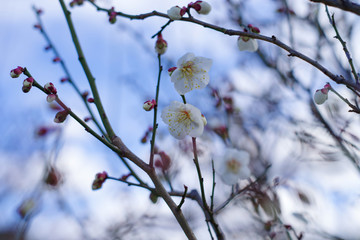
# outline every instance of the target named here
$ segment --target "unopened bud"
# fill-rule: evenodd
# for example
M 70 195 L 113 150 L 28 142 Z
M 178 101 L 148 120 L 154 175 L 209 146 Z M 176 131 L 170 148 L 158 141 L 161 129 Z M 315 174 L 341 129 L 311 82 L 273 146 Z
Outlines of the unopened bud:
M 18 66 L 17 68 L 11 70 L 10 72 L 10 76 L 13 78 L 17 78 L 23 73 L 24 69 L 22 67 Z
M 58 112 L 55 117 L 54 120 L 55 123 L 61 123 L 65 121 L 69 113 L 69 111 L 68 110 L 65 110 Z
M 258 44 L 256 40 L 255 39 L 244 36 L 240 36 L 238 39 L 237 44 L 240 51 L 246 51 L 253 52 L 257 51 L 258 47 Z
M 89 98 L 86 100 L 90 103 L 94 103 L 94 98 Z
M 48 103 L 49 102 L 50 103 L 54 101 L 56 98 L 57 97 L 56 94 L 49 94 L 46 99 Z
M 190 6 L 196 10 L 199 14 L 202 14 L 207 15 L 211 10 L 211 5 L 208 3 L 204 1 L 197 1 L 194 3 L 190 4 Z
M 25 218 L 27 216 L 32 213 L 35 207 L 35 200 L 34 200 L 30 198 L 29 199 L 25 199 L 17 209 L 18 214 L 22 217 L 20 218 Z
M 50 83 L 46 83 L 44 86 L 45 93 L 50 94 L 57 94 L 57 90 L 54 85 L 53 83 L 49 82 Z
M 56 57 L 52 60 L 54 63 L 59 62 L 61 61 L 60 57 Z
M 104 183 L 108 176 L 106 172 L 104 171 L 101 173 L 97 173 L 95 177 L 95 180 L 93 181 L 92 188 L 94 190 L 100 189 L 101 188 L 103 183 Z
M 155 49 L 157 53 L 161 55 L 165 53 L 167 49 L 167 43 L 163 38 L 161 33 L 159 33 L 158 36 L 155 46 Z
M 180 8 L 179 6 L 173 6 L 175 7 L 171 7 L 167 12 L 168 15 L 170 19 L 174 20 L 178 20 L 182 18 L 182 16 L 186 13 L 187 9 L 188 8 L 182 7 L 184 8 Z
M 143 108 L 145 111 L 149 111 L 153 109 L 156 105 L 156 103 L 154 99 L 150 100 L 149 100 L 145 102 L 144 101 Z
M 178 68 L 176 67 L 172 67 L 168 69 L 168 73 L 170 77 L 171 76 L 173 72 Z
M 112 24 L 114 24 L 116 21 L 116 17 L 117 13 L 115 11 L 113 6 L 108 13 L 109 18 L 109 22 Z
M 22 92 L 23 91 L 25 93 L 29 92 L 31 90 L 33 82 L 34 82 L 34 79 L 31 77 L 26 78 L 23 82 Z
M 46 181 L 44 182 L 50 186 L 55 187 L 61 182 L 61 175 L 59 171 L 53 167 L 50 167 L 44 181 Z

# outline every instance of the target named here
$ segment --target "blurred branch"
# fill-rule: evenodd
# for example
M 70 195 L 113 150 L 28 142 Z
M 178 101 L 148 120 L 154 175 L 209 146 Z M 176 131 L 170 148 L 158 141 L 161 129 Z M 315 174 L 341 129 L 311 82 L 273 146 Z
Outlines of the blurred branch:
M 348 0 L 309 0 L 312 2 L 323 3 L 323 4 L 338 8 L 340 9 L 354 13 L 358 15 L 360 15 L 360 5 Z

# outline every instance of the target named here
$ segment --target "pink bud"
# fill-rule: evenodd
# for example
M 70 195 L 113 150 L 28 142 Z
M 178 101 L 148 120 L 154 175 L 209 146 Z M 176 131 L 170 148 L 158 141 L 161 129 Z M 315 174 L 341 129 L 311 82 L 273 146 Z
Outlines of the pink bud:
M 13 78 L 17 78 L 23 73 L 24 69 L 22 67 L 18 66 L 17 68 L 11 70 L 10 72 L 10 76 Z
M 55 123 L 61 123 L 65 121 L 69 113 L 68 110 L 64 110 L 59 112 L 58 112 L 55 117 L 54 120 Z
M 172 67 L 168 69 L 168 73 L 170 77 L 171 76 L 173 72 L 178 68 L 176 67 Z
M 51 49 L 52 47 L 53 46 L 49 45 L 44 48 L 46 51 L 47 51 Z
M 85 117 L 84 120 L 86 122 L 90 121 L 91 119 L 92 121 L 92 117 Z
M 256 33 L 260 33 L 260 29 L 256 27 L 255 28 L 252 24 L 248 24 L 248 27 L 251 32 Z
M 165 53 L 167 49 L 167 43 L 163 38 L 161 33 L 159 33 L 157 37 L 158 37 L 155 45 L 155 49 L 157 53 L 161 55 Z
M 49 82 L 50 83 L 46 83 L 44 86 L 45 93 L 50 94 L 57 94 L 57 90 L 54 85 L 53 83 Z
M 124 181 L 125 181 L 133 174 L 129 173 L 127 174 L 126 174 L 122 176 L 121 177 L 120 179 Z
M 42 28 L 40 24 L 36 24 L 35 23 L 34 28 L 41 30 Z
M 90 103 L 94 103 L 94 98 L 89 98 L 86 100 Z
M 149 100 L 145 102 L 144 103 L 143 107 L 145 111 L 149 111 L 153 109 L 156 105 L 156 103 L 154 99 L 150 100 Z
M 107 173 L 104 171 L 101 173 L 97 173 L 95 177 L 95 180 L 93 181 L 92 188 L 94 190 L 100 189 L 102 186 L 102 185 L 108 177 Z
M 68 78 L 64 77 L 60 79 L 60 82 L 63 83 L 69 80 Z
M 59 62 L 61 61 L 60 57 L 56 57 L 52 60 L 54 63 Z
M 84 91 L 82 94 L 82 96 L 85 100 L 89 94 L 89 92 L 88 91 Z
M 109 18 L 109 22 L 112 24 L 114 24 L 116 21 L 116 17 L 117 13 L 115 11 L 113 6 L 108 13 Z
M 34 82 L 34 79 L 31 77 L 26 78 L 23 82 L 22 92 L 23 91 L 25 93 L 29 92 L 31 90 L 33 82 Z

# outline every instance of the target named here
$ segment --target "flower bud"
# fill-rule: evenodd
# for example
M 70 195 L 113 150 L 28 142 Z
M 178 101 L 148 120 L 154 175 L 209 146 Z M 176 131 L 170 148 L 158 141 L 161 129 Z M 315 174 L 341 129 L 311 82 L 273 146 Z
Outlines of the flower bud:
M 169 169 L 171 165 L 171 159 L 165 152 L 161 151 L 159 153 L 161 159 L 161 163 L 157 163 L 158 167 L 162 169 L 164 171 L 165 171 Z
M 26 199 L 25 199 L 17 209 L 18 214 L 22 217 L 20 218 L 25 218 L 27 216 L 32 213 L 35 208 L 35 206 L 36 204 L 34 199 L 30 198 Z
M 144 101 L 143 108 L 145 111 L 149 111 L 153 109 L 156 105 L 156 103 L 154 99 L 150 100 L 149 100 L 145 102 Z
M 23 73 L 24 69 L 22 67 L 18 66 L 17 68 L 11 70 L 10 72 L 10 76 L 13 78 L 17 78 Z
M 170 8 L 167 12 L 168 15 L 170 19 L 174 20 L 178 20 L 182 18 L 182 16 L 186 13 L 187 9 L 186 7 L 181 8 L 178 6 L 174 6 Z
M 155 45 L 155 49 L 157 53 L 161 55 L 165 53 L 167 49 L 167 43 L 163 38 L 161 33 L 159 33 L 157 37 L 157 40 Z
M 61 61 L 60 57 L 56 57 L 52 60 L 54 63 L 59 62 Z
M 51 103 L 52 102 L 56 99 L 56 94 L 49 94 L 46 99 L 47 101 L 47 102 Z
M 237 44 L 240 51 L 246 51 L 253 52 L 257 51 L 258 47 L 257 41 L 255 39 L 243 36 L 240 36 L 238 39 Z
M 50 186 L 55 187 L 61 182 L 61 175 L 59 171 L 56 168 L 52 167 L 51 166 L 47 173 L 44 180 L 46 184 Z
M 197 1 L 194 3 L 189 5 L 192 7 L 200 14 L 208 15 L 207 14 L 211 11 L 211 5 L 208 3 L 204 1 Z
M 31 77 L 26 78 L 23 82 L 22 92 L 23 91 L 25 93 L 29 92 L 32 87 L 32 85 L 34 81 L 35 80 Z
M 68 110 L 65 110 L 58 112 L 55 117 L 54 120 L 55 123 L 61 123 L 65 121 L 69 113 L 69 111 Z
M 96 174 L 95 179 L 92 184 L 92 189 L 95 190 L 99 189 L 103 186 L 102 185 L 108 177 L 107 173 L 104 170 L 102 173 L 98 173 Z
M 88 97 L 87 102 L 92 103 L 94 103 L 94 98 L 89 98 Z
M 171 76 L 173 72 L 178 68 L 176 67 L 172 67 L 168 69 L 168 73 L 170 77 Z
M 57 94 L 57 89 L 55 88 L 53 83 L 49 82 L 50 83 L 46 83 L 44 86 L 45 93 L 50 94 Z
M 37 29 L 41 30 L 42 28 L 40 24 L 36 24 L 35 23 L 34 28 Z
M 256 33 L 260 33 L 260 29 L 258 27 L 254 27 L 252 24 L 248 24 L 248 28 L 251 32 Z
M 60 79 L 60 82 L 63 83 L 68 81 L 69 79 L 66 77 L 64 77 Z
M 112 7 L 108 13 L 109 18 L 109 22 L 112 24 L 114 24 L 116 21 L 116 15 L 117 15 L 114 9 L 114 7 Z
M 314 102 L 319 105 L 323 104 L 328 98 L 328 89 L 326 88 L 322 88 L 324 89 L 320 89 L 316 90 L 315 94 L 314 95 Z

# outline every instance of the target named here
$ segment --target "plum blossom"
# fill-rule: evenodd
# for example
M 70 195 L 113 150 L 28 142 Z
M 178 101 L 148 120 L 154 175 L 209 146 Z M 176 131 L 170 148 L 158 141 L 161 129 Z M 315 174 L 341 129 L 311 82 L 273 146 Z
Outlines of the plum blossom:
M 323 104 L 328 98 L 328 92 L 331 87 L 329 83 L 328 83 L 321 89 L 316 90 L 315 94 L 314 95 L 314 102 L 319 105 Z
M 206 121 L 205 117 L 201 113 L 199 109 L 190 104 L 185 104 L 177 101 L 173 101 L 168 107 L 164 108 L 160 116 L 166 125 L 167 123 L 170 134 L 177 139 L 183 139 L 186 135 L 190 135 L 192 137 L 198 137 L 202 135 Z
M 251 173 L 248 166 L 250 159 L 248 152 L 232 148 L 228 148 L 225 153 L 221 156 L 216 157 L 214 160 L 216 168 L 216 171 L 219 175 L 222 180 L 225 184 L 230 185 L 236 184 L 239 179 L 245 179 L 249 177 Z
M 197 57 L 192 53 L 187 53 L 178 60 L 177 64 L 177 68 L 172 72 L 171 76 L 171 80 L 174 84 L 176 90 L 181 96 L 188 92 L 194 89 L 201 89 L 205 87 L 209 82 L 209 75 L 208 73 L 212 65 L 212 60 L 208 58 L 201 57 Z

